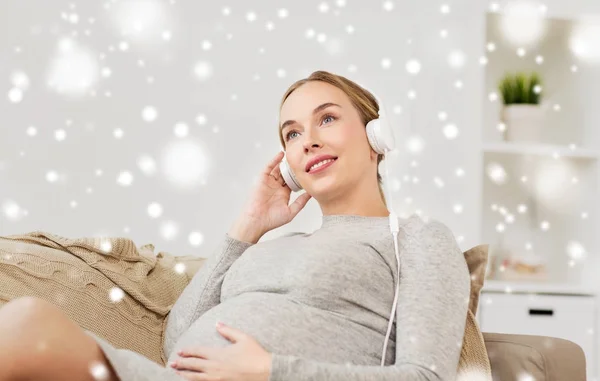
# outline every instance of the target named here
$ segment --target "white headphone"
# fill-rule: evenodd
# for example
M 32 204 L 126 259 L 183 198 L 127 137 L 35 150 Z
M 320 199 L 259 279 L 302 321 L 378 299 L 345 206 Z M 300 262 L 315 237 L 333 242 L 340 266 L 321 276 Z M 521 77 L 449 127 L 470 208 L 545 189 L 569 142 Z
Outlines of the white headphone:
M 378 118 L 368 122 L 366 126 L 366 132 L 369 143 L 373 150 L 379 154 L 385 154 L 395 148 L 395 141 L 392 129 L 384 110 L 383 104 L 380 99 L 374 95 L 378 105 Z M 389 216 L 390 228 L 393 236 L 393 240 L 397 262 L 397 276 L 398 282 L 396 286 L 395 294 L 387 331 L 383 347 L 381 366 L 385 365 L 386 352 L 389 338 L 395 314 L 399 289 L 400 265 L 397 235 L 399 231 L 399 225 L 398 218 L 392 209 Z M 302 188 L 289 166 L 284 155 L 284 157 L 280 165 L 280 171 L 286 183 L 292 191 L 296 192 L 301 190 Z M 388 165 L 387 164 L 388 160 L 384 160 L 386 175 L 386 180 L 389 179 Z M 389 181 L 384 181 L 388 189 L 388 194 L 391 200 L 392 194 L 389 188 Z

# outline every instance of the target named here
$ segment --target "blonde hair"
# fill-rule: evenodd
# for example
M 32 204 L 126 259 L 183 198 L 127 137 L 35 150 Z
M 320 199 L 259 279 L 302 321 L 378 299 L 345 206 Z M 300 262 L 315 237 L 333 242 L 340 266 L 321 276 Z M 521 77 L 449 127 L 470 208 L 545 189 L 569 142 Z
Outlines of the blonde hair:
M 362 122 L 365 126 L 370 120 L 378 118 L 378 111 L 379 107 L 376 98 L 372 93 L 345 77 L 324 71 L 315 71 L 308 77 L 297 81 L 290 86 L 283 95 L 280 105 L 280 111 L 284 103 L 291 93 L 306 83 L 313 81 L 321 81 L 332 85 L 343 91 L 349 98 L 352 104 L 358 112 Z M 387 207 L 385 197 L 382 186 L 382 177 L 377 170 L 377 180 L 380 194 L 385 205 Z M 281 145 L 285 148 L 285 142 L 280 128 L 278 128 Z M 384 158 L 384 154 L 378 154 L 377 161 L 377 166 Z

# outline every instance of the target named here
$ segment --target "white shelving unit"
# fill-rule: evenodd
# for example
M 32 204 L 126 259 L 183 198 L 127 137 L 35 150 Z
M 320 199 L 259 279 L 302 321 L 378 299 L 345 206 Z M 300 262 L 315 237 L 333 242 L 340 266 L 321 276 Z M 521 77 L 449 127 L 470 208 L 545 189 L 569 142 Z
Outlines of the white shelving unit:
M 597 370 L 600 354 L 600 317 L 597 310 L 600 281 L 600 196 L 599 188 L 600 168 L 600 111 L 589 99 L 600 95 L 600 67 L 579 62 L 569 48 L 569 39 L 577 25 L 576 18 L 546 18 L 546 34 L 533 46 L 529 46 L 525 57 L 516 55 L 517 47 L 506 41 L 500 29 L 504 15 L 489 13 L 486 18 L 487 28 L 486 44 L 493 43 L 495 49 L 491 52 L 484 47 L 489 59 L 485 69 L 485 94 L 496 93 L 499 80 L 507 72 L 539 72 L 543 81 L 542 102 L 546 111 L 544 129 L 539 141 L 522 142 L 505 140 L 505 133 L 499 129 L 502 100 L 500 93 L 496 102 L 484 102 L 481 152 L 483 167 L 481 175 L 482 202 L 480 215 L 481 241 L 490 244 L 490 265 L 502 256 L 535 256 L 542 259 L 547 271 L 545 280 L 502 280 L 502 271 L 495 267 L 499 280 L 487 279 L 482 293 L 480 322 L 484 331 L 553 336 L 572 340 L 583 346 L 588 363 L 588 380 L 600 376 Z M 526 313 L 531 305 L 545 305 L 555 316 L 541 324 L 539 318 Z M 545 64 L 536 63 L 535 56 L 543 56 Z M 579 313 L 566 312 L 575 308 Z M 576 319 L 568 324 L 565 319 Z M 577 70 L 571 70 L 576 63 Z
M 524 281 L 516 282 L 512 282 L 492 280 L 486 280 L 485 285 L 482 291 L 487 294 L 492 293 L 521 294 L 557 295 L 596 296 L 597 293 L 595 289 L 574 284 L 564 283 L 536 282 L 530 282 Z
M 499 153 L 537 156 L 546 156 L 556 158 L 575 158 L 595 160 L 600 158 L 600 151 L 593 149 L 580 148 L 575 146 L 562 146 L 550 144 L 546 144 L 525 142 L 492 142 L 490 143 L 484 143 L 483 150 L 486 153 Z
M 600 280 L 593 269 L 600 264 L 600 241 L 597 236 L 600 231 L 600 194 L 599 190 L 600 166 L 600 111 L 596 104 L 588 100 L 600 94 L 600 65 L 587 65 L 576 58 L 570 49 L 569 41 L 578 24 L 576 18 L 546 18 L 546 34 L 533 45 L 527 47 L 528 55 L 523 57 L 516 54 L 516 47 L 505 39 L 501 27 L 505 14 L 489 12 L 486 17 L 486 44 L 494 44 L 493 52 L 483 47 L 490 58 L 485 68 L 486 93 L 498 93 L 497 84 L 506 72 L 538 72 L 542 80 L 542 106 L 545 110 L 545 123 L 539 141 L 507 141 L 498 127 L 503 104 L 500 94 L 496 102 L 485 102 L 481 151 L 483 166 L 482 176 L 481 241 L 491 244 L 493 253 L 505 252 L 524 255 L 530 252 L 542 256 L 548 270 L 547 283 L 578 286 L 600 290 Z M 578 248 L 582 257 L 572 256 L 568 247 Z M 541 65 L 535 57 L 544 57 Z M 577 63 L 577 71 L 571 70 Z

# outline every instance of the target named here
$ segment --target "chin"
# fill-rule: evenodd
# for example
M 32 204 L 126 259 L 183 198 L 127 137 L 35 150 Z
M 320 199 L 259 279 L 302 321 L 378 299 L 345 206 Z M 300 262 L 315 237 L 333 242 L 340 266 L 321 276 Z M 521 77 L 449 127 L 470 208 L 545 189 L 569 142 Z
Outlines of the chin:
M 318 179 L 320 180 L 311 182 L 310 187 L 308 193 L 310 193 L 314 198 L 319 199 L 327 199 L 329 195 L 333 194 L 340 189 L 340 184 L 332 180 L 328 179 Z
M 307 173 L 308 180 L 304 183 L 314 192 L 319 193 L 326 192 L 330 192 L 335 189 L 339 188 L 344 180 L 346 180 L 344 176 L 340 177 L 338 171 L 339 168 L 335 168 L 337 169 L 328 173 L 324 176 L 319 177 L 315 177 L 319 175 L 311 175 Z

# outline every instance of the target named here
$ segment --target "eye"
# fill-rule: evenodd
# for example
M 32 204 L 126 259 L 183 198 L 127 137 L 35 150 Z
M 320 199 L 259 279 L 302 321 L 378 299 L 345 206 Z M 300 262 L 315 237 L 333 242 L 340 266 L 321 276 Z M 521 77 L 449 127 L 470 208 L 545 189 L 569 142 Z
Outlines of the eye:
M 293 130 L 289 132 L 286 135 L 286 141 L 288 141 L 290 139 L 290 135 L 293 133 L 297 133 L 297 131 Z
M 331 119 L 333 121 L 337 119 L 336 117 L 335 117 L 331 114 L 325 114 L 322 119 L 322 121 L 324 121 L 328 119 Z

